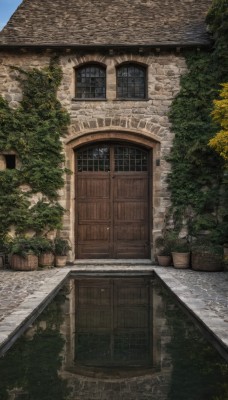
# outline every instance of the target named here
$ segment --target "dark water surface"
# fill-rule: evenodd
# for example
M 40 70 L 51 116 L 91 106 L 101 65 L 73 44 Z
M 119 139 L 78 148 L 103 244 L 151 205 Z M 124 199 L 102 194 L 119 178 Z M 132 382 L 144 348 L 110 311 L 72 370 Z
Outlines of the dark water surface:
M 228 365 L 207 341 L 166 290 L 153 278 L 77 278 L 69 281 L 36 321 L 6 354 L 0 360 L 0 400 L 228 400 Z

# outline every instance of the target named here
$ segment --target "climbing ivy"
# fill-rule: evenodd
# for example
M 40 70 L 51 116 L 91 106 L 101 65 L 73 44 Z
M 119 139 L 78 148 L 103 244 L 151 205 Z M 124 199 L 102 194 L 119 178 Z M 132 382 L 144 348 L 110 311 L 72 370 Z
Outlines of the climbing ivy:
M 218 14 L 223 13 L 223 7 L 217 9 L 219 2 L 215 0 L 208 16 L 210 23 L 214 22 L 212 33 L 219 31 L 218 25 L 223 25 L 222 31 L 216 35 L 215 48 L 212 52 L 198 52 L 192 51 L 184 53 L 189 72 L 181 78 L 181 90 L 173 102 L 169 116 L 175 136 L 172 149 L 168 160 L 171 164 L 172 169 L 168 178 L 169 188 L 171 192 L 172 207 L 171 212 L 173 216 L 175 228 L 179 231 L 185 222 L 188 227 L 189 235 L 197 236 L 203 229 L 209 231 L 212 240 L 223 242 L 227 240 L 228 235 L 225 209 L 221 206 L 226 195 L 224 187 L 224 162 L 208 145 L 209 140 L 214 136 L 218 128 L 210 116 L 213 108 L 213 100 L 219 96 L 220 83 L 228 80 L 227 60 L 228 56 L 228 42 L 224 41 L 224 37 L 227 33 L 227 11 L 225 24 L 222 17 L 218 22 Z M 224 8 L 227 1 L 222 1 Z
M 0 236 L 4 236 L 9 231 L 11 226 L 15 226 L 17 232 L 24 232 L 31 228 L 41 233 L 44 229 L 60 228 L 64 210 L 58 202 L 58 191 L 64 184 L 64 174 L 70 172 L 63 167 L 64 159 L 61 137 L 65 135 L 69 121 L 69 116 L 57 99 L 57 90 L 61 82 L 62 72 L 56 60 L 52 60 L 49 66 L 40 70 L 35 68 L 27 71 L 14 67 L 9 67 L 14 71 L 21 86 L 23 95 L 21 103 L 17 109 L 12 109 L 4 98 L 0 97 L 0 153 L 11 151 L 16 153 L 20 166 L 15 169 L 0 171 L 0 220 L 5 222 L 0 225 Z M 33 194 L 39 194 L 39 202 L 34 205 L 32 201 Z M 25 184 L 27 189 L 23 190 Z
M 227 55 L 228 47 L 228 0 L 213 0 L 210 8 L 206 18 L 206 22 L 209 30 L 213 36 L 214 40 L 214 51 L 212 55 L 213 57 L 221 60 L 221 64 L 219 66 L 220 70 L 223 69 L 227 74 L 228 60 L 228 53 Z

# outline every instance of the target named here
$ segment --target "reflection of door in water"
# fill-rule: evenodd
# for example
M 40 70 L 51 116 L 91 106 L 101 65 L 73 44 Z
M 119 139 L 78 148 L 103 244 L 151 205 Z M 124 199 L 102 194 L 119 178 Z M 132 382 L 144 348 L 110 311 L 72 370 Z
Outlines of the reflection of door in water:
M 95 280 L 85 279 L 76 281 L 76 348 L 75 360 L 77 364 L 94 367 L 97 366 L 141 366 L 150 365 L 152 362 L 150 355 L 151 342 L 150 327 L 151 316 L 150 297 L 150 286 L 149 281 L 141 278 L 133 279 L 116 279 L 103 279 Z
M 76 157 L 76 242 L 77 258 L 144 258 L 149 257 L 149 221 L 148 212 L 149 208 L 148 183 L 148 152 L 141 148 L 116 144 L 101 144 L 96 146 L 84 147 L 76 152 Z

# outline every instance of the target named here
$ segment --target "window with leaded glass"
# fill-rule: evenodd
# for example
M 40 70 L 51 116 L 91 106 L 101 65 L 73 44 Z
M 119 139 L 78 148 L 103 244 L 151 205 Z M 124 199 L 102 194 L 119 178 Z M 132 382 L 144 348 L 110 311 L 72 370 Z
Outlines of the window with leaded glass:
M 106 172 L 110 170 L 110 150 L 109 146 L 105 145 L 96 145 L 98 146 L 94 146 L 83 148 L 77 153 L 77 168 L 78 172 Z
M 115 166 L 115 171 L 118 172 L 129 172 L 133 171 L 138 172 L 148 171 L 148 155 L 147 151 L 134 147 L 124 146 L 115 146 L 114 152 Z
M 142 99 L 146 98 L 146 68 L 140 65 L 134 64 L 125 64 L 118 67 L 117 72 L 117 98 L 124 99 Z
M 81 148 L 77 153 L 77 172 L 107 172 L 111 171 L 116 172 L 148 172 L 148 153 L 147 151 L 137 147 L 119 144 L 112 145 L 108 144 L 97 144 L 97 145 L 85 147 Z
M 106 98 L 106 70 L 103 66 L 96 64 L 88 64 L 80 67 L 76 69 L 76 98 L 87 99 L 102 99 Z

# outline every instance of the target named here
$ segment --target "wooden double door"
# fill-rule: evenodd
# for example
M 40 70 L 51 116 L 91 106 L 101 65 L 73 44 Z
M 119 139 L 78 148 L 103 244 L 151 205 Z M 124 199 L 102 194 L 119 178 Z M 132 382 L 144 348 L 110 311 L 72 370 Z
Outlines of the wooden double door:
M 148 151 L 140 147 L 117 143 L 109 144 L 102 143 L 91 146 L 80 148 L 76 154 L 76 258 L 100 259 L 117 258 L 136 259 L 149 257 L 149 156 Z

